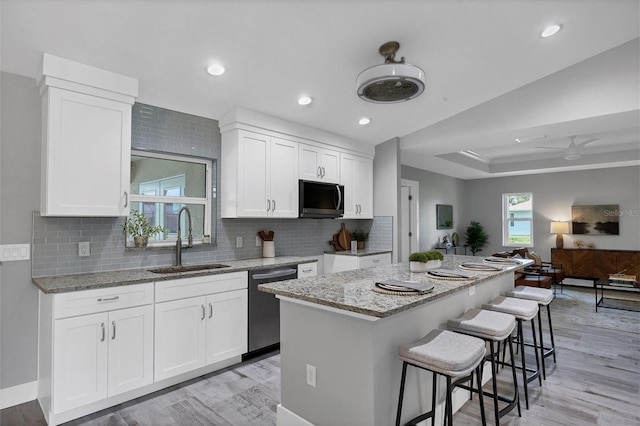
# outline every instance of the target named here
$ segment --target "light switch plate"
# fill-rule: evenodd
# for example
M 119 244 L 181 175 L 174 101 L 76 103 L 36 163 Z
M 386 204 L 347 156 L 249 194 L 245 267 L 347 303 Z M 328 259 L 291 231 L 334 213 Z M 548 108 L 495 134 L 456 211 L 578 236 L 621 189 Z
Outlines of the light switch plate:
M 79 247 L 79 257 L 86 257 L 90 256 L 90 242 L 80 242 L 78 243 Z
M 236 248 L 242 248 L 243 244 L 243 238 L 241 237 L 236 237 Z
M 5 262 L 9 261 L 30 260 L 30 244 L 10 244 L 8 245 L 0 245 L 0 261 Z

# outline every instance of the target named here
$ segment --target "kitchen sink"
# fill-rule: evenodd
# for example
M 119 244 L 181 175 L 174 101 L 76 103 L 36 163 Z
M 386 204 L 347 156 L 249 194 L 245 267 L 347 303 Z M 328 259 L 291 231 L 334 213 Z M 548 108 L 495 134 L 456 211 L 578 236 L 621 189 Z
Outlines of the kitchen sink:
M 228 268 L 230 265 L 218 264 L 200 264 L 198 265 L 190 265 L 174 266 L 164 267 L 149 269 L 149 272 L 161 274 L 166 274 L 186 272 L 202 271 L 207 270 L 223 268 Z

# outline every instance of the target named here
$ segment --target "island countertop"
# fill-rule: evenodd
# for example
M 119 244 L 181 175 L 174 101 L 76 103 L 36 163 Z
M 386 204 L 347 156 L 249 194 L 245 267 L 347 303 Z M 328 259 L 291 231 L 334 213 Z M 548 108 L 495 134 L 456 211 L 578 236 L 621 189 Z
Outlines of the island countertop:
M 377 318 L 384 318 L 435 300 L 491 279 L 511 272 L 534 262 L 530 260 L 520 259 L 520 265 L 504 267 L 499 272 L 472 271 L 475 278 L 463 281 L 451 280 L 438 280 L 428 277 L 426 273 L 410 273 L 408 262 L 306 278 L 259 285 L 259 290 L 279 296 Z M 382 280 L 416 281 L 434 285 L 434 289 L 427 294 L 411 295 L 396 295 L 379 293 L 373 290 L 374 284 Z M 459 270 L 461 264 L 467 262 L 483 262 L 483 257 L 446 255 L 440 269 Z

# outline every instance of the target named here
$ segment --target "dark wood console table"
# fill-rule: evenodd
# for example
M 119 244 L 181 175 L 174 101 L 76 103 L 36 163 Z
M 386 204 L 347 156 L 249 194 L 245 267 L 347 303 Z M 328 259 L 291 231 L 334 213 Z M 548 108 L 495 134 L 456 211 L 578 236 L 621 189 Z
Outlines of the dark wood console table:
M 640 271 L 640 251 L 628 250 L 607 250 L 572 248 L 565 248 L 563 249 L 551 248 L 551 258 L 553 263 L 562 263 L 566 277 L 591 280 L 595 278 L 600 279 L 606 279 L 611 274 L 626 270 L 628 274 L 635 274 Z

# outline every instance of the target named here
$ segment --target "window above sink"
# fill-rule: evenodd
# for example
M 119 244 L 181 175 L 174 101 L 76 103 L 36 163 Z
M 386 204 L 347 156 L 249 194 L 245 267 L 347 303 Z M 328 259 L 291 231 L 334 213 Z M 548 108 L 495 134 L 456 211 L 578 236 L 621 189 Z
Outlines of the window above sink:
M 131 151 L 131 178 L 130 193 L 131 209 L 142 212 L 151 225 L 159 225 L 168 229 L 168 233 L 162 233 L 149 238 L 149 246 L 166 246 L 175 245 L 178 228 L 181 228 L 181 238 L 186 239 L 188 232 L 188 225 L 185 221 L 185 215 L 180 219 L 183 223 L 178 224 L 179 211 L 183 207 L 187 207 L 191 214 L 194 244 L 214 243 L 211 230 L 215 228 L 215 210 L 212 206 L 215 198 L 215 187 L 213 181 L 215 174 L 215 160 L 145 151 Z M 132 237 L 127 235 L 127 247 L 133 244 Z M 210 238 L 206 241 L 205 236 Z

